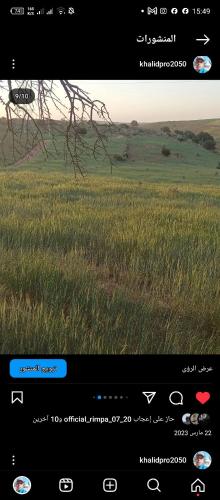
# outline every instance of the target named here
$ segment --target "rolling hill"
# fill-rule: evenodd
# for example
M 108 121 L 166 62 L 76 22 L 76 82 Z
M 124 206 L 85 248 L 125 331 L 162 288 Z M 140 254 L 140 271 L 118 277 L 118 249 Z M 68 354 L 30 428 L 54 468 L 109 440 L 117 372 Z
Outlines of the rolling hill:
M 183 183 L 192 182 L 200 184 L 219 183 L 220 173 L 218 167 L 220 163 L 220 120 L 201 120 L 186 122 L 165 122 L 149 124 L 140 124 L 136 127 L 126 124 L 115 124 L 111 129 L 101 122 L 99 126 L 101 133 L 105 135 L 107 149 L 113 163 L 113 176 L 155 182 L 166 182 Z M 65 127 L 65 123 L 54 121 L 54 140 L 44 129 L 43 134 L 49 155 L 47 159 L 39 142 L 28 146 L 28 155 L 25 151 L 25 141 L 20 141 L 19 145 L 20 157 L 17 151 L 14 158 L 11 151 L 10 134 L 7 139 L 5 147 L 5 154 L 9 169 L 31 169 L 67 171 L 71 170 L 71 165 L 65 163 L 63 154 L 65 142 L 62 131 Z M 195 133 L 206 131 L 212 133 L 217 143 L 216 151 L 210 151 L 189 139 L 183 142 L 178 141 L 178 136 L 173 132 L 177 130 L 190 130 Z M 110 169 L 109 159 L 102 153 L 95 159 L 91 156 L 82 153 L 81 157 L 83 166 L 89 174 L 102 175 L 109 175 Z M 83 126 L 86 131 L 84 138 L 91 147 L 94 143 L 95 137 L 94 133 L 88 125 L 84 123 Z M 167 158 L 161 153 L 163 145 L 171 152 Z M 164 134 L 160 129 L 166 126 L 170 127 L 171 135 Z M 5 125 L 0 121 L 0 138 L 5 132 Z M 61 127 L 61 132 L 56 131 Z

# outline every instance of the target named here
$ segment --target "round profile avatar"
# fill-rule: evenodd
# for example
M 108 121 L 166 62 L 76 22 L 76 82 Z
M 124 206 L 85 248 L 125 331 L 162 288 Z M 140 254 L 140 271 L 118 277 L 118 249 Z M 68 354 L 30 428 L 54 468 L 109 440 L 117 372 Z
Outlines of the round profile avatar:
M 199 419 L 198 419 L 200 424 L 205 424 L 209 422 L 210 418 L 210 416 L 208 414 L 204 413 L 199 415 Z
M 204 470 L 208 468 L 211 465 L 212 459 L 209 453 L 205 451 L 200 451 L 196 453 L 193 458 L 193 463 L 196 468 L 200 470 Z
M 191 419 L 190 419 L 192 424 L 197 425 L 199 424 L 199 414 L 197 413 L 195 413 L 191 415 Z
M 201 74 L 207 73 L 211 69 L 212 65 L 212 63 L 211 59 L 207 56 L 198 56 L 194 59 L 193 64 L 193 66 L 195 71 Z
M 182 417 L 182 422 L 187 425 L 189 425 L 191 423 L 190 419 L 191 415 L 190 413 L 185 413 Z
M 31 483 L 30 479 L 24 476 L 20 476 L 16 478 L 13 483 L 13 488 L 15 492 L 21 495 L 27 494 L 30 491 L 31 487 Z

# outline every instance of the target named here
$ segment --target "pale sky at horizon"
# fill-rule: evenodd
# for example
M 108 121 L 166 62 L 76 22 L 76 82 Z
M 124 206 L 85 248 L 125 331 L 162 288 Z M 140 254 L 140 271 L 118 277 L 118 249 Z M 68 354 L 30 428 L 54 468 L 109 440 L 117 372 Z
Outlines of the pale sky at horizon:
M 94 99 L 99 99 L 105 102 L 107 108 L 110 113 L 112 121 L 121 122 L 129 122 L 134 119 L 140 122 L 175 121 L 220 118 L 220 81 L 214 80 L 141 80 L 74 80 L 73 82 L 89 93 L 90 97 Z M 4 115 L 2 105 L 0 105 L 0 116 Z M 53 118 L 60 118 L 54 112 Z

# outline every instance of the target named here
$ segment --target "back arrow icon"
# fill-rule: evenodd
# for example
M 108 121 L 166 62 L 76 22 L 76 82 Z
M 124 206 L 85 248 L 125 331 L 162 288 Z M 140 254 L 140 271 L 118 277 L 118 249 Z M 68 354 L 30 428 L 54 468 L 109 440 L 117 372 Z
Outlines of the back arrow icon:
M 206 35 L 204 33 L 203 37 L 204 35 L 204 38 L 198 39 L 195 40 L 198 41 L 203 41 L 205 46 L 210 40 L 210 38 Z

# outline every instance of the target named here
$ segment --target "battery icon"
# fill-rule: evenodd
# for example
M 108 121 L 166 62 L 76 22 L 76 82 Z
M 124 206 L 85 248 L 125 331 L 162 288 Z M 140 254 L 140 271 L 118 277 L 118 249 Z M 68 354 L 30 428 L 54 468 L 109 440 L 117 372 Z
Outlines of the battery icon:
M 24 15 L 24 7 L 13 7 L 10 9 L 10 13 L 13 15 Z

